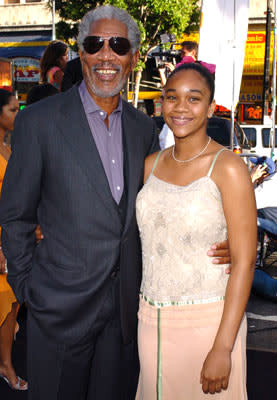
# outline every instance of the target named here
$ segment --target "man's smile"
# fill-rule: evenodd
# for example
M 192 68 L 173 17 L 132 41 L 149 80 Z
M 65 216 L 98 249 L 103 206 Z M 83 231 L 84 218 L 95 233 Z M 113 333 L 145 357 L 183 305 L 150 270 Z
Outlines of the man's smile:
M 97 73 L 102 74 L 106 74 L 104 75 L 110 74 L 114 74 L 118 72 L 114 70 L 108 70 L 100 69 L 102 70 L 97 70 Z
M 92 73 L 95 74 L 100 81 L 112 81 L 120 72 L 121 68 L 118 66 L 113 66 L 115 65 L 109 66 L 99 66 L 97 65 L 92 67 Z

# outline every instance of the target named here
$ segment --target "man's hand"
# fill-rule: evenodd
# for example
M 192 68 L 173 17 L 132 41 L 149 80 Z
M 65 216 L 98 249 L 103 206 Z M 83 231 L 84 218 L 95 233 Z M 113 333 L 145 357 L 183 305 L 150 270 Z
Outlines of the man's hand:
M 230 264 L 231 262 L 230 252 L 228 240 L 225 240 L 225 241 L 218 243 L 213 244 L 207 253 L 208 256 L 213 257 L 212 263 L 217 264 Z M 230 273 L 230 269 L 229 267 L 226 269 L 226 273 Z
M 165 62 L 163 66 L 158 68 L 158 70 L 160 75 L 161 83 L 162 87 L 164 87 L 166 83 L 167 79 L 167 75 L 168 71 L 170 74 L 175 68 L 175 67 L 172 63 L 166 62 Z
M 164 65 L 171 73 L 175 68 L 176 66 L 169 62 L 165 62 Z
M 5 257 L 3 253 L 2 248 L 0 248 L 0 274 L 2 274 L 6 273 L 6 262 Z
M 251 171 L 251 177 L 252 183 L 257 184 L 261 182 L 267 175 L 268 177 L 268 167 L 260 164 L 261 165 L 259 165 Z

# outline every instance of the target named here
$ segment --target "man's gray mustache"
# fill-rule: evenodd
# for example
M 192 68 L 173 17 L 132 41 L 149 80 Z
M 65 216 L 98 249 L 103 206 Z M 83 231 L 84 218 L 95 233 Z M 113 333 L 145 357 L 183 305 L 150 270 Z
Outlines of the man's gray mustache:
M 91 71 L 94 72 L 98 69 L 113 69 L 119 72 L 121 72 L 122 67 L 117 65 L 111 64 L 97 64 L 99 65 L 95 65 L 91 67 Z

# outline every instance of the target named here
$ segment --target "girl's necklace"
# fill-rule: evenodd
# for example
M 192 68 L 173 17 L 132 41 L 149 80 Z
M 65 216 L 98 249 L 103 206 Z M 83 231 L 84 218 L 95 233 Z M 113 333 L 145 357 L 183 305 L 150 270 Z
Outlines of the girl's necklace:
M 172 151 L 172 155 L 173 159 L 177 162 L 182 163 L 188 162 L 193 160 L 200 156 L 200 155 L 204 153 L 208 146 L 211 140 L 211 138 L 210 136 L 207 143 L 201 151 L 196 155 L 188 159 L 184 160 L 180 160 L 176 158 L 174 153 L 175 151 L 175 145 L 173 146 Z

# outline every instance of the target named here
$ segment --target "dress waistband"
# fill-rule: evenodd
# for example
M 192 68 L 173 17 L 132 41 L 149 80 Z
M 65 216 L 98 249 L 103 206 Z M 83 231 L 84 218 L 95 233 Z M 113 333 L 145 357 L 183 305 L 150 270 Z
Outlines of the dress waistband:
M 225 295 L 219 296 L 215 296 L 210 298 L 202 299 L 186 299 L 178 301 L 166 301 L 160 302 L 149 298 L 141 293 L 140 292 L 140 297 L 149 304 L 158 308 L 173 306 L 180 306 L 198 304 L 207 304 L 216 302 L 221 301 L 225 299 Z

